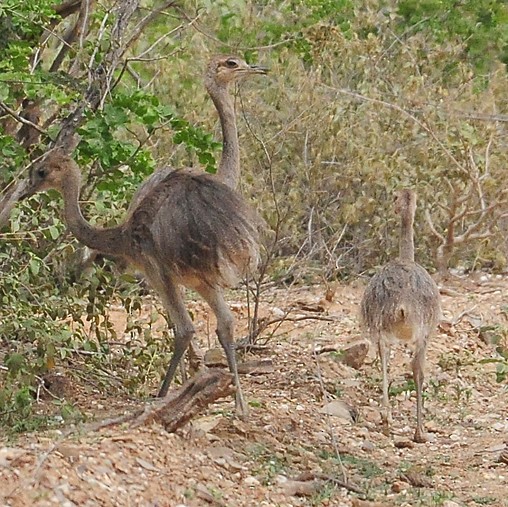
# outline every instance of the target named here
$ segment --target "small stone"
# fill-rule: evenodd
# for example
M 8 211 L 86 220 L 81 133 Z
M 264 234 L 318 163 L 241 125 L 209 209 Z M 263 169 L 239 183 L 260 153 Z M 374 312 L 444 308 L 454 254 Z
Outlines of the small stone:
M 403 491 L 408 489 L 409 488 L 409 484 L 405 482 L 401 481 L 396 481 L 392 484 L 391 488 L 392 492 L 396 493 L 400 493 Z
M 339 400 L 335 400 L 325 405 L 319 412 L 333 416 L 338 417 L 345 420 L 349 422 L 353 422 L 356 417 L 356 410 L 344 402 Z
M 362 449 L 369 452 L 375 450 L 375 445 L 371 442 L 367 440 L 365 440 L 362 444 Z
M 364 363 L 368 353 L 370 344 L 367 340 L 363 340 L 352 344 L 343 350 L 341 361 L 346 365 L 352 368 L 357 369 L 361 368 Z
M 399 449 L 409 448 L 413 448 L 415 444 L 414 443 L 413 441 L 406 439 L 398 439 L 394 441 L 394 446 Z
M 260 481 L 254 477 L 252 476 L 248 476 L 243 480 L 243 484 L 244 484 L 249 487 L 255 487 L 260 485 Z
M 57 452 L 61 454 L 64 457 L 70 460 L 71 462 L 80 457 L 82 450 L 78 447 L 70 445 L 62 444 L 57 447 Z
M 291 496 L 304 496 L 309 497 L 315 495 L 319 490 L 321 486 L 319 482 L 314 480 L 308 481 L 287 480 L 284 484 L 283 488 L 286 495 Z
M 224 352 L 222 348 L 213 348 L 206 351 L 204 357 L 204 364 L 208 367 L 227 367 L 227 360 Z
M 442 505 L 444 507 L 461 507 L 460 504 L 459 504 L 455 502 L 450 500 L 446 500 Z
M 212 504 L 216 502 L 213 496 L 210 492 L 206 487 L 206 486 L 200 483 L 198 483 L 195 488 L 196 496 L 200 499 Z

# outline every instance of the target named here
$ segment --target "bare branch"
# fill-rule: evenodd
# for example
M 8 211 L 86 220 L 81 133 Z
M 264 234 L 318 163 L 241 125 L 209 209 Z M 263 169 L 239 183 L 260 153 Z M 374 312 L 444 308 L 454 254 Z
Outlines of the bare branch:
M 69 0 L 61 4 L 57 4 L 52 7 L 56 14 L 62 18 L 68 17 L 70 15 L 78 11 L 81 6 L 82 0 Z
M 17 121 L 34 129 L 40 133 L 46 136 L 48 135 L 47 132 L 40 127 L 36 124 L 29 120 L 21 116 L 3 102 L 0 100 L 0 108 L 3 109 L 6 113 Z
M 428 209 L 425 209 L 424 215 L 427 223 L 433 235 L 437 237 L 440 241 L 444 243 L 445 239 L 443 235 L 437 231 L 431 217 L 430 213 Z
M 79 37 L 82 45 L 84 35 L 87 29 L 91 10 L 95 0 L 83 0 L 81 3 L 81 7 L 79 10 L 79 14 L 75 24 L 70 28 L 63 37 L 63 44 L 59 52 L 55 58 L 50 68 L 50 72 L 56 72 L 60 67 L 65 57 L 71 48 L 74 41 Z
M 176 0 L 166 0 L 161 6 L 151 12 L 137 24 L 130 36 L 130 37 L 125 45 L 125 51 L 129 46 L 130 48 L 143 32 L 147 25 L 151 23 L 155 19 L 164 11 L 176 4 Z

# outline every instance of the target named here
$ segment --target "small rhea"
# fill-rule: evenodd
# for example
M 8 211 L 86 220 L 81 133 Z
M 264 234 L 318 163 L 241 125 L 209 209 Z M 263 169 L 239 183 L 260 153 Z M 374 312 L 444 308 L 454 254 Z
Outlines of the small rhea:
M 391 344 L 396 340 L 412 345 L 414 351 L 411 365 L 416 389 L 417 401 L 416 412 L 417 418 L 414 441 L 420 443 L 428 441 L 424 431 L 422 394 L 423 388 L 426 350 L 429 339 L 433 334 L 441 317 L 441 307 L 438 287 L 427 271 L 414 261 L 414 233 L 413 229 L 416 206 L 416 193 L 409 189 L 403 189 L 395 193 L 394 209 L 400 218 L 399 257 L 386 264 L 378 273 L 373 276 L 365 290 L 361 303 L 361 322 L 378 348 L 382 372 L 382 409 L 381 414 L 384 433 L 388 434 L 391 420 L 388 392 L 388 365 Z
M 23 198 L 51 188 L 61 192 L 64 202 L 64 215 L 67 225 L 76 238 L 86 246 L 142 273 L 159 296 L 174 326 L 174 351 L 158 396 L 165 396 L 181 359 L 192 341 L 195 330 L 180 289 L 182 285 L 199 293 L 211 308 L 217 319 L 217 336 L 225 352 L 236 386 L 236 410 L 239 416 L 247 416 L 248 408 L 241 390 L 235 354 L 234 331 L 234 317 L 225 300 L 224 289 L 237 283 L 240 277 L 256 269 L 259 258 L 259 231 L 263 221 L 237 192 L 240 168 L 238 139 L 233 101 L 229 93 L 229 85 L 245 77 L 267 73 L 265 68 L 249 64 L 236 56 L 217 56 L 210 61 L 205 77 L 206 88 L 218 111 L 223 132 L 223 151 L 217 174 L 212 176 L 201 170 L 187 168 L 177 169 L 167 167 L 154 172 L 141 186 L 132 199 L 124 222 L 115 227 L 103 228 L 94 227 L 83 217 L 79 203 L 81 172 L 75 161 L 61 149 L 57 148 L 49 152 L 32 168 L 29 179 L 22 184 Z

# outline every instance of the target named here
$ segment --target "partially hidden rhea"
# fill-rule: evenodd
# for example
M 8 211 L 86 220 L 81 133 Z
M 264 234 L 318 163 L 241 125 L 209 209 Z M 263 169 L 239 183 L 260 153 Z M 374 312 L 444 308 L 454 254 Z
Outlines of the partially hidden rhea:
M 427 440 L 424 430 L 423 401 L 423 391 L 425 360 L 428 341 L 435 332 L 441 317 L 441 307 L 438 287 L 427 271 L 414 261 L 414 234 L 413 230 L 416 205 L 416 193 L 406 188 L 396 193 L 394 209 L 400 220 L 399 257 L 386 264 L 370 281 L 364 293 L 361 304 L 361 322 L 378 348 L 382 372 L 382 409 L 381 413 L 384 432 L 388 434 L 391 421 L 391 415 L 388 392 L 388 365 L 391 345 L 396 339 L 413 346 L 412 370 L 417 394 L 415 442 L 422 443 Z
M 222 127 L 224 148 L 217 175 L 206 174 L 202 170 L 165 168 L 154 173 L 140 188 L 133 198 L 124 223 L 107 229 L 94 227 L 84 219 L 78 202 L 81 185 L 81 171 L 71 157 L 58 149 L 54 149 L 32 168 L 29 180 L 25 185 L 24 197 L 52 188 L 60 192 L 64 200 L 64 216 L 68 226 L 77 239 L 90 248 L 126 264 L 143 273 L 160 298 L 174 326 L 174 351 L 158 396 L 165 396 L 178 366 L 194 335 L 194 326 L 185 306 L 180 285 L 197 291 L 207 302 L 217 318 L 217 335 L 226 355 L 236 386 L 236 410 L 239 415 L 247 416 L 248 408 L 241 390 L 235 353 L 234 330 L 234 317 L 224 297 L 224 288 L 236 284 L 242 276 L 256 269 L 259 257 L 259 231 L 262 220 L 236 191 L 239 178 L 239 151 L 234 108 L 229 90 L 231 84 L 243 77 L 265 73 L 266 69 L 252 65 L 235 56 L 222 56 L 211 59 L 205 78 L 206 87 L 218 110 Z

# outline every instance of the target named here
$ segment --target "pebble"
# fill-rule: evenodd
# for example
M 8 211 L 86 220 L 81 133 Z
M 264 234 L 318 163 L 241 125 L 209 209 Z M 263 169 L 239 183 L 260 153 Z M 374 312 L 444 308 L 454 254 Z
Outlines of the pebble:
M 362 443 L 362 449 L 366 451 L 371 451 L 375 450 L 375 445 L 371 442 L 367 440 Z
M 260 481 L 254 477 L 252 476 L 248 476 L 243 480 L 243 484 L 247 485 L 245 486 L 253 487 L 258 486 L 260 485 Z

